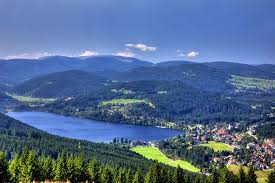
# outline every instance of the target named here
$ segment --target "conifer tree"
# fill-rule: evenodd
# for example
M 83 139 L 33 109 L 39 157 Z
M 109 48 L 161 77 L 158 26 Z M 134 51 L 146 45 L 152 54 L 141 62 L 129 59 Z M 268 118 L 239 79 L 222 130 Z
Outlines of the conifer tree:
M 11 177 L 9 172 L 8 169 L 8 163 L 6 158 L 6 154 L 4 152 L 0 152 L 0 182 L 2 183 L 6 183 L 10 182 Z
M 123 169 L 120 169 L 117 177 L 117 183 L 127 183 L 126 171 L 123 167 Z
M 219 183 L 219 176 L 220 176 L 217 170 L 215 169 L 214 169 L 211 176 L 210 176 L 208 180 L 209 180 L 210 183 Z
M 130 167 L 127 171 L 126 176 L 127 183 L 132 183 L 133 181 L 133 175 L 131 170 Z
M 238 183 L 238 178 L 231 172 L 230 172 L 226 167 L 222 169 L 220 177 L 220 181 L 218 182 L 223 183 Z
M 67 181 L 68 177 L 67 171 L 68 173 L 67 166 L 67 159 L 65 155 L 63 154 L 65 153 L 61 153 L 61 155 L 59 156 L 55 170 L 55 180 L 58 181 L 63 181 L 63 182 Z
M 29 153 L 26 147 L 24 147 L 22 151 L 22 153 L 19 159 L 19 163 L 18 163 L 20 168 L 19 169 L 19 173 L 18 180 L 21 182 L 27 182 L 28 180 L 28 170 L 27 161 Z
M 247 181 L 250 183 L 257 183 L 257 177 L 255 173 L 255 171 L 252 165 L 251 167 L 250 165 L 247 176 Z
M 87 167 L 85 162 L 85 158 L 82 156 L 77 156 L 74 160 L 75 167 L 74 168 L 75 172 L 74 173 L 75 178 L 74 179 L 75 182 L 84 182 L 87 178 L 88 177 L 87 174 Z
M 102 171 L 101 178 L 101 182 L 104 183 L 113 183 L 114 178 L 112 170 L 107 164 L 103 169 Z
M 92 162 L 91 160 L 88 167 L 88 171 L 89 177 L 90 182 L 95 183 L 99 183 L 100 181 L 100 171 L 99 173 L 100 168 L 96 160 L 92 160 Z
M 20 173 L 19 155 L 16 153 L 15 153 L 11 161 L 10 162 L 9 167 L 9 171 L 11 175 L 11 178 L 12 182 L 18 182 Z
M 39 180 L 40 175 L 39 174 L 40 172 L 38 159 L 36 154 L 32 151 L 30 151 L 28 155 L 28 157 L 26 163 L 27 172 L 26 176 L 26 180 L 29 182 L 36 180 L 34 181 Z
M 185 182 L 183 169 L 179 166 L 178 166 L 175 171 L 173 177 L 173 179 L 174 183 L 184 183 Z
M 238 177 L 239 179 L 239 183 L 247 183 L 247 179 L 246 174 L 244 171 L 243 167 L 241 166 L 239 170 Z
M 269 174 L 267 181 L 267 183 L 275 183 L 275 172 L 274 171 L 270 173 L 272 174 Z
M 142 173 L 140 169 L 138 169 L 135 174 L 133 179 L 133 183 L 143 183 L 143 178 Z
M 40 172 L 41 179 L 39 179 L 43 181 L 48 180 L 52 180 L 54 177 L 54 160 L 50 157 L 49 156 L 47 157 L 44 156 L 40 158 L 41 174 Z

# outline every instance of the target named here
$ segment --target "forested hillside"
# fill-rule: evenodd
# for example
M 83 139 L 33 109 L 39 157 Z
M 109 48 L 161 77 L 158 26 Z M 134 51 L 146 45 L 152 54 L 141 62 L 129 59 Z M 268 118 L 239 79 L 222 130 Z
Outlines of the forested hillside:
M 47 110 L 53 112 L 78 116 L 87 118 L 118 122 L 127 122 L 137 124 L 141 124 L 159 126 L 173 125 L 174 124 L 168 122 L 174 122 L 179 125 L 185 122 L 194 122 L 207 123 L 225 121 L 231 122 L 245 120 L 247 121 L 259 118 L 261 114 L 265 114 L 260 110 L 254 109 L 247 105 L 238 103 L 222 95 L 215 93 L 211 93 L 195 89 L 189 86 L 185 85 L 178 81 L 132 81 L 134 82 L 118 83 L 101 89 L 101 90 L 82 95 L 69 101 L 58 101 L 52 104 L 47 105 L 43 110 Z
M 195 88 L 210 91 L 219 91 L 219 92 L 231 89 L 231 85 L 226 82 L 231 76 L 222 71 L 217 70 L 217 69 L 206 66 L 207 65 L 192 63 L 193 64 L 183 62 L 183 64 L 173 65 L 168 64 L 152 67 L 137 68 L 127 71 L 120 73 L 113 74 L 111 77 L 120 80 L 128 81 L 143 80 L 170 80 L 168 81 L 178 80 L 182 82 Z
M 82 93 L 90 92 L 104 86 L 106 84 L 109 82 L 103 78 L 87 72 L 75 70 L 70 70 L 72 71 L 67 71 L 50 74 L 37 77 L 27 81 L 22 84 L 16 86 L 11 92 L 15 93 L 18 95 L 30 96 L 34 97 L 47 98 L 54 98 L 63 97 L 74 96 L 78 95 Z

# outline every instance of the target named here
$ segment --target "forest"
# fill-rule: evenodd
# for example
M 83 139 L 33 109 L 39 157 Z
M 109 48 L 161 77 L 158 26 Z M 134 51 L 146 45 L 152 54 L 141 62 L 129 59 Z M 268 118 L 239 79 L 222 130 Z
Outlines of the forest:
M 157 163 L 152 164 L 147 171 L 143 172 L 139 169 L 135 170 L 131 169 L 126 169 L 117 165 L 115 166 L 111 166 L 107 163 L 104 164 L 100 163 L 95 159 L 88 161 L 82 155 L 75 156 L 62 153 L 55 160 L 49 156 L 38 156 L 34 151 L 30 151 L 24 147 L 21 154 L 15 153 L 12 159 L 8 161 L 4 152 L 0 152 L 0 182 L 4 183 L 31 182 L 50 181 L 78 183 L 79 182 L 108 183 L 257 183 L 257 177 L 254 170 L 251 166 L 246 174 L 242 168 L 240 169 L 238 174 L 236 176 L 226 168 L 219 170 L 213 170 L 212 175 L 208 176 L 200 174 L 193 174 L 185 172 L 179 167 L 173 169 L 169 169 Z M 267 182 L 272 183 L 274 182 L 275 172 L 269 175 Z
M 137 124 L 158 126 L 162 126 L 169 122 L 173 122 L 180 126 L 185 123 L 213 123 L 223 121 L 231 122 L 246 121 L 252 121 L 260 118 L 268 112 L 258 108 L 252 109 L 249 104 L 239 103 L 221 94 L 208 92 L 199 90 L 186 85 L 179 81 L 132 81 L 134 82 L 116 83 L 98 90 L 81 95 L 68 101 L 63 101 L 59 100 L 40 109 L 41 110 L 93 119 L 116 122 L 125 122 Z M 116 99 L 134 99 L 145 100 L 151 103 L 155 107 L 151 107 L 145 103 L 122 104 L 110 105 L 100 105 L 100 103 Z

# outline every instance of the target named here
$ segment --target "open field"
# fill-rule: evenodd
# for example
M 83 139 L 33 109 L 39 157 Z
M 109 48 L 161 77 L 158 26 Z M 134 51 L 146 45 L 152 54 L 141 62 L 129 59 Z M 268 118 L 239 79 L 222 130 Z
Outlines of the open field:
M 260 171 L 256 171 L 257 179 L 258 182 L 261 183 L 265 183 L 268 176 L 272 171 L 270 170 L 258 170 Z M 235 174 L 237 174 L 239 172 L 240 166 L 236 165 L 230 165 L 229 164 L 228 169 L 231 171 Z M 247 173 L 248 171 L 248 167 L 243 167 L 245 172 Z
M 175 160 L 175 161 L 165 156 L 158 148 L 152 147 L 144 147 L 138 146 L 140 147 L 135 147 L 131 149 L 133 151 L 149 159 L 155 160 L 159 162 L 173 167 L 177 167 L 178 165 L 182 168 L 189 171 L 194 172 L 199 172 L 200 170 L 188 162 L 186 161 L 179 160 Z
M 209 142 L 204 144 L 200 144 L 200 146 L 208 147 L 213 149 L 215 152 L 224 151 L 232 151 L 230 152 L 234 151 L 234 148 L 231 146 L 221 142 L 209 141 Z
M 22 102 L 33 103 L 50 103 L 55 101 L 57 99 L 51 98 L 34 98 L 30 96 L 22 96 L 10 94 L 8 94 L 8 95 L 17 100 Z
M 153 104 L 147 100 L 143 99 L 115 99 L 108 101 L 104 101 L 100 104 L 104 106 L 105 105 L 116 105 L 123 104 L 125 105 L 135 103 L 144 103 L 149 105 L 150 107 L 155 108 L 154 104 Z
M 232 78 L 227 81 L 229 83 L 233 85 L 239 89 L 255 89 L 266 90 L 270 90 L 275 88 L 275 80 L 271 80 L 256 78 L 247 77 L 232 75 Z

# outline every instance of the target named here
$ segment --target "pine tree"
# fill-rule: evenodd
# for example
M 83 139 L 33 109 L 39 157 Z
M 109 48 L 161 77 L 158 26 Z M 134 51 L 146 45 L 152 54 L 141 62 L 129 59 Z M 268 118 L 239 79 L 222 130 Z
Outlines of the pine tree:
M 143 178 L 142 173 L 140 169 L 138 169 L 135 174 L 133 179 L 133 183 L 143 183 Z
M 99 173 L 100 168 L 97 162 L 95 161 L 97 160 L 93 160 L 91 161 L 90 162 L 88 167 L 88 171 L 89 177 L 90 182 L 97 183 L 101 182 L 100 181 L 100 171 Z
M 173 179 L 174 183 L 184 183 L 185 181 L 183 169 L 179 166 L 178 166 L 175 171 L 174 174 Z
M 274 171 L 270 173 L 272 174 L 269 174 L 267 181 L 267 183 L 275 183 L 275 172 Z
M 219 176 L 220 176 L 217 170 L 215 169 L 214 169 L 211 176 L 210 176 L 208 180 L 212 183 L 219 183 Z
M 241 166 L 239 170 L 238 176 L 239 178 L 239 183 L 247 183 L 247 179 L 246 174 L 244 171 L 243 167 Z
M 104 183 L 111 183 L 115 182 L 112 180 L 114 179 L 112 169 L 110 167 L 106 165 L 103 169 L 102 171 L 101 178 L 101 182 Z
M 9 172 L 8 169 L 8 163 L 6 158 L 6 154 L 4 152 L 0 152 L 0 182 L 2 183 L 6 183 L 10 182 L 11 177 Z
M 117 178 L 117 183 L 127 183 L 126 171 L 123 167 L 123 169 L 121 169 L 117 172 L 119 172 Z
M 237 176 L 236 176 L 226 168 L 224 168 L 221 170 L 220 181 L 218 182 L 223 183 L 238 183 L 238 179 Z
M 39 166 L 37 155 L 32 151 L 30 151 L 28 155 L 27 162 L 26 160 L 27 173 L 26 180 L 29 182 L 31 182 L 35 180 L 35 181 L 38 180 L 40 175 L 39 176 L 40 171 Z
M 86 179 L 87 181 L 87 168 L 84 157 L 82 156 L 77 156 L 74 160 L 75 166 L 74 171 L 75 169 L 74 177 L 75 175 L 74 181 L 77 182 L 85 182 Z
M 161 169 L 159 164 L 157 163 L 155 163 L 155 164 L 151 166 L 147 174 L 146 174 L 144 182 L 147 183 L 161 183 L 161 178 L 160 180 L 161 174 L 160 176 Z
M 67 178 L 69 181 L 74 183 L 76 181 L 74 180 L 76 171 L 75 170 L 75 163 L 74 158 L 75 157 L 71 156 L 67 158 L 67 164 L 66 162 L 67 168 L 67 173 L 68 177 Z
M 41 173 L 40 174 L 41 178 L 39 179 L 43 181 L 48 180 L 52 180 L 54 176 L 53 173 L 54 175 L 54 160 L 50 157 L 48 156 L 47 158 L 44 156 L 40 158 Z
M 257 183 L 257 177 L 255 173 L 255 171 L 252 165 L 251 167 L 250 165 L 247 176 L 247 181 L 250 183 Z
M 68 173 L 67 166 L 67 159 L 65 155 L 63 154 L 65 153 L 61 153 L 61 155 L 59 156 L 55 170 L 55 180 L 58 181 L 63 181 L 63 182 L 67 181 L 68 177 L 67 171 Z
M 29 175 L 28 174 L 28 170 L 27 161 L 29 154 L 29 153 L 26 147 L 24 147 L 22 151 L 22 153 L 19 159 L 19 163 L 18 163 L 20 168 L 19 169 L 19 173 L 18 180 L 21 182 L 27 182 L 28 180 Z
M 127 171 L 126 176 L 127 183 L 132 183 L 133 181 L 133 175 L 131 170 L 130 167 Z
M 18 182 L 19 178 L 20 167 L 19 160 L 19 155 L 16 153 L 15 153 L 12 160 L 11 161 L 9 165 L 9 171 L 11 175 L 12 182 Z

